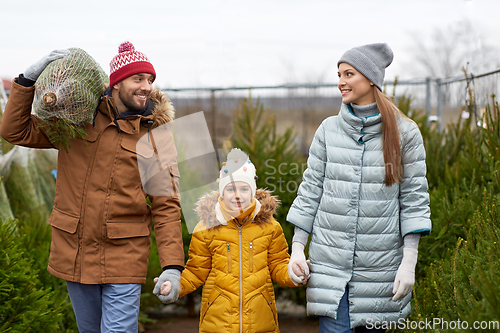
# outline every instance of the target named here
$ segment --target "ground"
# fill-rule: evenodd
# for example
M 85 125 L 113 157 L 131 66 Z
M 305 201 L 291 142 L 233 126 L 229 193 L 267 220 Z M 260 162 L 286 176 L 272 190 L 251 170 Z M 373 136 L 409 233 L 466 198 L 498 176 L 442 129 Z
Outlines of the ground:
M 171 332 L 180 333 L 198 333 L 198 317 L 190 317 L 183 315 L 174 317 L 166 318 L 159 320 L 154 324 L 149 324 L 145 326 L 145 333 L 167 333 Z M 280 333 L 319 333 L 319 325 L 317 320 L 300 317 L 280 316 L 279 319 Z
M 174 304 L 163 306 L 148 313 L 149 317 L 157 319 L 155 323 L 145 324 L 143 333 L 167 333 L 171 332 L 180 333 L 198 333 L 199 316 L 191 317 L 188 316 L 185 307 Z M 317 318 L 306 316 L 305 307 L 298 305 L 286 300 L 278 300 L 276 303 L 279 316 L 279 325 L 281 333 L 319 333 L 319 326 Z M 195 308 L 197 314 L 199 314 L 199 299 L 196 300 L 197 305 Z

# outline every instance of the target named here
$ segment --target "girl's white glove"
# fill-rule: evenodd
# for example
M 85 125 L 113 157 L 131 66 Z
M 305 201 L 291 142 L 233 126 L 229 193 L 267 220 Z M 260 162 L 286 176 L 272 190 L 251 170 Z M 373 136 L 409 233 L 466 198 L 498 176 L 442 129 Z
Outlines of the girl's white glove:
M 399 267 L 395 278 L 393 290 L 394 295 L 392 299 L 394 301 L 401 299 L 412 291 L 412 286 L 415 282 L 415 268 L 417 261 L 418 251 L 414 249 L 408 248 L 404 248 L 402 261 Z
M 309 278 L 309 268 L 305 257 L 304 250 L 305 246 L 299 242 L 292 242 L 292 251 L 290 261 L 288 265 L 288 272 L 289 276 L 293 283 L 297 286 L 306 283 Z

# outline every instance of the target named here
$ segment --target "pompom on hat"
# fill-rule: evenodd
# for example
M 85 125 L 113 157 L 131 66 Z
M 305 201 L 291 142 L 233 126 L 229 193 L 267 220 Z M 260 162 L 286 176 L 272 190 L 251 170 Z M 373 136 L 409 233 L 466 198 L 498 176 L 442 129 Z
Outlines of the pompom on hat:
M 381 92 L 385 75 L 385 68 L 391 64 L 393 60 L 393 53 L 390 47 L 385 43 L 374 43 L 352 48 L 345 52 L 337 63 L 337 67 L 339 67 L 340 63 L 346 63 L 352 66 L 374 84 Z
M 136 50 L 132 43 L 127 41 L 121 44 L 118 49 L 119 53 L 114 57 L 110 63 L 110 87 L 111 87 L 130 76 L 141 73 L 146 73 L 151 74 L 156 78 L 156 73 L 153 66 L 145 54 Z
M 227 156 L 227 162 L 224 162 L 218 178 L 220 195 L 222 195 L 225 187 L 232 182 L 241 181 L 247 183 L 251 188 L 252 192 L 252 196 L 255 196 L 256 190 L 256 170 L 254 164 L 250 160 L 247 154 L 238 148 L 233 148 Z

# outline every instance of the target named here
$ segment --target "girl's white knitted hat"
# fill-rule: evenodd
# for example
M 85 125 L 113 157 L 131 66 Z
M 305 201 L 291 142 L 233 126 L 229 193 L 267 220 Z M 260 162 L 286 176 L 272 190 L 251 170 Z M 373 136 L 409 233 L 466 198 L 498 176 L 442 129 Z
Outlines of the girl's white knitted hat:
M 252 196 L 255 196 L 256 190 L 256 170 L 254 164 L 250 160 L 247 154 L 238 148 L 233 148 L 227 156 L 227 162 L 224 162 L 218 178 L 220 195 L 222 195 L 225 187 L 232 182 L 241 181 L 247 183 L 251 188 L 252 192 Z

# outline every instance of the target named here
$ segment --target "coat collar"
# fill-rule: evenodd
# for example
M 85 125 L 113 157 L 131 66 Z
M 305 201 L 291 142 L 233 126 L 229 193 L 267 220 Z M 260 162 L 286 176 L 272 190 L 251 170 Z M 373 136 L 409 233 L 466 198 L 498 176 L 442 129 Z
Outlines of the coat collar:
M 209 229 L 223 226 L 228 224 L 223 218 L 219 217 L 223 215 L 217 207 L 219 193 L 218 191 L 214 191 L 205 195 L 198 200 L 195 210 L 203 224 L 202 229 Z M 271 222 L 276 211 L 279 206 L 280 202 L 277 197 L 272 195 L 270 191 L 262 189 L 257 189 L 255 197 L 257 201 L 256 211 L 252 223 L 263 224 Z
M 370 116 L 361 118 L 354 115 L 352 111 L 351 106 L 343 103 L 340 110 L 339 115 L 339 120 L 341 128 L 354 140 L 359 143 L 363 143 L 368 141 L 382 132 L 382 128 L 381 117 L 380 113 Z
M 145 109 L 138 111 L 127 111 L 118 115 L 114 101 L 114 100 L 111 94 L 111 89 L 108 87 L 101 98 L 101 105 L 98 107 L 100 112 L 108 116 L 111 120 L 120 130 L 130 134 L 137 132 L 142 123 L 147 123 L 146 128 L 150 124 L 152 129 L 173 121 L 175 117 L 175 110 L 171 101 L 160 89 L 154 89 L 150 94 Z
M 222 225 L 227 225 L 228 221 L 223 216 L 219 202 L 217 202 L 215 206 L 215 210 L 216 216 L 217 221 Z M 260 211 L 262 205 L 259 200 L 256 199 L 256 203 L 254 217 L 252 220 L 255 218 Z

